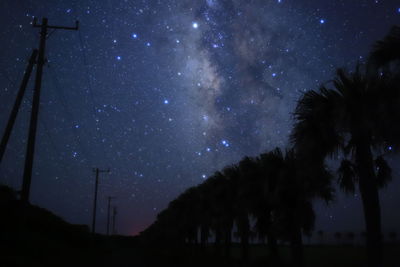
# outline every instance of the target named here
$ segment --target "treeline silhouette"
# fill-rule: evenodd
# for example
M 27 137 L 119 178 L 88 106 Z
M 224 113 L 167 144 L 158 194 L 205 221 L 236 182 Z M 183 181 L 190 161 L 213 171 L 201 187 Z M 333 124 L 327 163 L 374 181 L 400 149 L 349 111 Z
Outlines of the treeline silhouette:
M 292 266 L 305 266 L 302 243 L 303 234 L 308 235 L 313 231 L 315 215 L 312 203 L 316 199 L 321 199 L 329 203 L 334 199 L 333 182 L 336 180 L 345 193 L 354 193 L 358 187 L 362 202 L 366 228 L 366 245 L 367 265 L 375 267 L 383 265 L 383 252 L 380 205 L 378 191 L 391 180 L 391 169 L 384 158 L 385 154 L 398 151 L 400 146 L 400 27 L 393 27 L 389 33 L 383 40 L 376 42 L 365 63 L 358 63 L 354 71 L 348 72 L 340 68 L 330 86 L 323 85 L 317 90 L 310 90 L 299 99 L 294 114 L 294 124 L 290 138 L 292 147 L 284 152 L 278 148 L 255 157 L 245 157 L 239 162 L 218 171 L 202 183 L 187 190 L 169 204 L 167 208 L 158 214 L 156 221 L 139 235 L 143 244 L 161 244 L 179 248 L 195 245 L 205 252 L 208 243 L 211 239 L 217 255 L 223 255 L 228 259 L 231 250 L 233 229 L 240 239 L 242 260 L 245 264 L 249 256 L 249 240 L 255 235 L 262 241 L 267 241 L 271 263 L 281 263 L 277 241 L 290 242 Z M 340 161 L 337 175 L 324 164 L 328 157 Z
M 14 190 L 4 185 L 0 185 L 0 266 L 4 267 L 15 266 L 103 266 L 103 264 L 111 266 L 124 266 L 125 259 L 122 259 L 122 264 L 118 259 L 114 260 L 112 251 L 135 247 L 135 241 L 130 237 L 124 237 L 116 236 L 110 237 L 90 234 L 88 225 L 76 225 L 68 223 L 61 218 L 44 209 L 21 201 Z

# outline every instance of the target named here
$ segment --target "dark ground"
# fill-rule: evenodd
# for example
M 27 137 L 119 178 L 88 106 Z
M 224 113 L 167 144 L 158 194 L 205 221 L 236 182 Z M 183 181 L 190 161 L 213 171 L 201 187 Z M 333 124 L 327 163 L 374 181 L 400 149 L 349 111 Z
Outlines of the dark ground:
M 238 243 L 232 246 L 230 259 L 217 255 L 213 245 L 208 246 L 204 251 L 195 246 L 177 247 L 171 244 L 142 244 L 138 238 L 133 237 L 92 235 L 86 225 L 71 225 L 47 210 L 31 205 L 25 205 L 20 202 L 13 191 L 0 185 L 0 267 L 17 266 L 113 266 L 118 267 L 133 266 L 137 267 L 158 266 L 231 266 L 272 266 L 270 260 L 267 247 L 263 245 L 252 245 L 250 251 L 250 259 L 245 263 L 241 261 L 241 251 Z M 307 266 L 313 267 L 326 266 L 360 267 L 365 265 L 366 257 L 364 248 L 360 246 L 345 245 L 341 246 L 328 245 L 312 246 L 305 246 L 305 254 Z M 385 245 L 385 267 L 400 267 L 400 244 Z M 282 245 L 279 250 L 283 263 L 279 266 L 289 266 L 290 256 L 288 247 Z

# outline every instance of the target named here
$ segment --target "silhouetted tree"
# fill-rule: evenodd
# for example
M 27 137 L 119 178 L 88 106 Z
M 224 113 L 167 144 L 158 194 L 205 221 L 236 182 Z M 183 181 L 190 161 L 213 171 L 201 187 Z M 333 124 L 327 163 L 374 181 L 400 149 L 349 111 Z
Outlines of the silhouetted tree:
M 337 244 L 340 244 L 342 237 L 342 233 L 340 232 L 336 232 L 335 231 L 334 236 L 337 242 Z
M 370 266 L 379 266 L 382 258 L 381 224 L 378 191 L 379 186 L 383 186 L 390 178 L 390 170 L 382 157 L 374 158 L 372 148 L 386 149 L 389 140 L 393 144 L 400 141 L 397 135 L 397 141 L 394 135 L 398 134 L 400 130 L 395 127 L 390 128 L 389 124 L 400 124 L 400 113 L 393 110 L 400 105 L 400 91 L 392 81 L 388 82 L 382 78 L 367 80 L 358 68 L 353 74 L 347 74 L 339 68 L 334 84 L 335 89 L 329 89 L 323 86 L 319 91 L 309 91 L 301 98 L 296 109 L 295 114 L 297 120 L 292 137 L 296 147 L 309 152 L 314 157 L 324 158 L 328 155 L 335 155 L 340 149 L 346 155 L 351 154 L 351 160 L 344 160 L 339 170 L 340 174 L 339 183 L 346 192 L 354 192 L 354 184 L 358 183 L 363 203 L 367 230 L 367 247 Z M 392 111 L 391 115 L 385 115 Z
M 348 232 L 346 235 L 346 237 L 349 242 L 349 244 L 353 245 L 354 243 L 355 236 L 354 232 Z
M 317 234 L 319 241 L 320 245 L 324 244 L 324 231 L 320 230 L 317 232 Z
M 368 76 L 386 75 L 394 71 L 398 73 L 400 65 L 398 64 L 400 60 L 400 27 L 394 26 L 386 36 L 383 40 L 378 41 L 374 46 L 368 60 Z M 395 64 L 392 63 L 395 62 Z
M 291 136 L 297 150 L 306 151 L 312 159 L 317 161 L 341 151 L 347 156 L 350 155 L 352 159 L 342 162 L 340 182 L 341 187 L 349 192 L 354 192 L 356 182 L 360 191 L 364 209 L 364 215 L 366 224 L 368 265 L 373 266 L 380 266 L 382 262 L 381 220 L 378 188 L 386 183 L 390 177 L 390 170 L 382 156 L 375 159 L 374 152 L 396 148 L 400 141 L 400 113 L 398 108 L 400 103 L 399 76 L 398 68 L 391 68 L 393 60 L 398 60 L 400 32 L 398 28 L 394 28 L 383 41 L 378 42 L 370 56 L 368 67 L 368 76 L 361 73 L 359 66 L 354 73 L 348 74 L 340 68 L 337 73 L 337 78 L 333 81 L 334 89 L 329 89 L 323 86 L 317 91 L 309 91 L 299 100 L 295 113 L 296 122 L 292 136 Z
M 395 232 L 389 232 L 389 236 L 388 234 L 390 240 L 392 243 L 396 243 L 397 239 L 396 241 L 397 237 L 397 233 Z
M 278 178 L 275 193 L 274 216 L 276 216 L 276 223 L 278 228 L 280 228 L 280 235 L 290 240 L 293 263 L 296 266 L 304 266 L 304 260 L 302 242 L 302 233 L 309 235 L 313 229 L 314 225 L 315 216 L 312 204 L 312 200 L 317 197 L 323 198 L 327 201 L 332 200 L 332 189 L 329 182 L 331 174 L 324 169 L 318 171 L 308 172 L 293 150 L 288 150 L 285 155 L 277 148 L 273 153 L 277 160 L 281 160 L 281 168 L 277 174 Z M 317 180 L 322 181 L 329 181 L 325 184 L 320 183 L 320 187 L 315 187 Z

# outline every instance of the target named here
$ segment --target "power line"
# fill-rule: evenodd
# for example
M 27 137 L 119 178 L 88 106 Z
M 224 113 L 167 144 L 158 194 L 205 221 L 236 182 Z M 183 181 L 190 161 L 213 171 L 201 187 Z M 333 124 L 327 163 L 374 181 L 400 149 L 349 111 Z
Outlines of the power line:
M 79 31 L 78 34 L 80 46 L 80 50 L 82 51 L 83 62 L 85 66 L 85 69 L 88 87 L 89 94 L 91 101 L 93 112 L 93 117 L 95 120 L 97 128 L 96 129 L 97 134 L 97 138 L 103 140 L 103 133 L 99 132 L 101 128 L 98 124 L 100 120 L 97 118 L 96 113 L 97 113 L 96 104 L 93 92 L 93 90 L 91 82 L 90 77 L 93 77 L 90 74 L 86 51 L 86 46 L 85 46 L 82 38 L 81 31 Z M 107 159 L 110 163 L 110 159 L 108 153 L 104 150 L 103 146 L 101 146 L 104 153 L 103 154 Z
M 83 42 L 81 34 L 81 31 L 78 32 L 78 33 L 80 44 L 80 49 L 82 52 L 83 62 L 85 66 L 85 69 L 86 75 L 89 94 L 93 111 L 93 118 L 96 119 L 96 112 L 97 112 L 95 103 L 93 91 L 91 82 L 90 77 L 88 62 L 87 63 L 86 47 Z
M 60 86 L 60 83 L 58 79 L 54 69 L 49 66 L 51 77 L 56 90 L 55 90 L 62 106 L 69 120 L 74 124 L 75 122 L 78 123 L 78 121 L 74 119 L 74 117 L 69 107 L 64 94 Z M 88 151 L 85 147 L 80 140 L 79 136 L 75 133 L 76 130 L 75 125 L 72 125 L 72 131 L 74 138 L 75 143 L 77 144 L 81 151 L 84 156 L 86 156 L 86 157 L 89 162 L 90 157 Z

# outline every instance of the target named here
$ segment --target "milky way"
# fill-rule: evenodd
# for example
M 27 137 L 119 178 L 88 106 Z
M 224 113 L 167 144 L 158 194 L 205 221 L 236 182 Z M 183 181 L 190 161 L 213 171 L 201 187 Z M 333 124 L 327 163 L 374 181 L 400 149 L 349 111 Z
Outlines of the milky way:
M 48 37 L 47 62 L 44 75 L 39 128 L 31 198 L 32 202 L 49 209 L 71 222 L 86 224 L 90 223 L 94 180 L 92 167 L 111 168 L 111 174 L 101 174 L 99 193 L 99 231 L 104 231 L 106 196 L 117 196 L 113 203 L 118 206 L 118 229 L 121 234 L 132 234 L 142 230 L 154 220 L 155 215 L 183 190 L 202 181 L 214 172 L 246 155 L 254 156 L 277 146 L 286 147 L 292 123 L 292 112 L 301 93 L 333 78 L 335 68 L 342 66 L 350 68 L 359 60 L 363 61 L 374 41 L 382 37 L 392 25 L 399 22 L 400 15 L 396 4 L 389 1 L 311 1 L 268 0 L 241 1 L 237 0 L 175 1 L 5 1 L 1 2 L 2 48 L 0 55 L 0 95 L 1 99 L 0 116 L 1 130 L 6 123 L 25 66 L 32 49 L 38 45 L 38 30 L 31 27 L 32 17 L 48 17 L 50 24 L 72 25 L 77 18 L 81 27 L 79 32 L 56 31 Z M 3 162 L 0 168 L 0 181 L 19 189 L 21 183 L 30 101 L 32 94 L 30 89 L 25 100 Z M 332 229 L 334 223 L 344 228 L 351 219 L 348 210 L 359 205 L 359 198 L 343 199 L 340 195 L 338 204 L 329 209 L 318 206 L 320 228 Z M 396 200 L 391 191 L 387 191 L 385 201 L 392 203 Z M 356 216 L 355 222 L 361 222 L 361 211 Z

